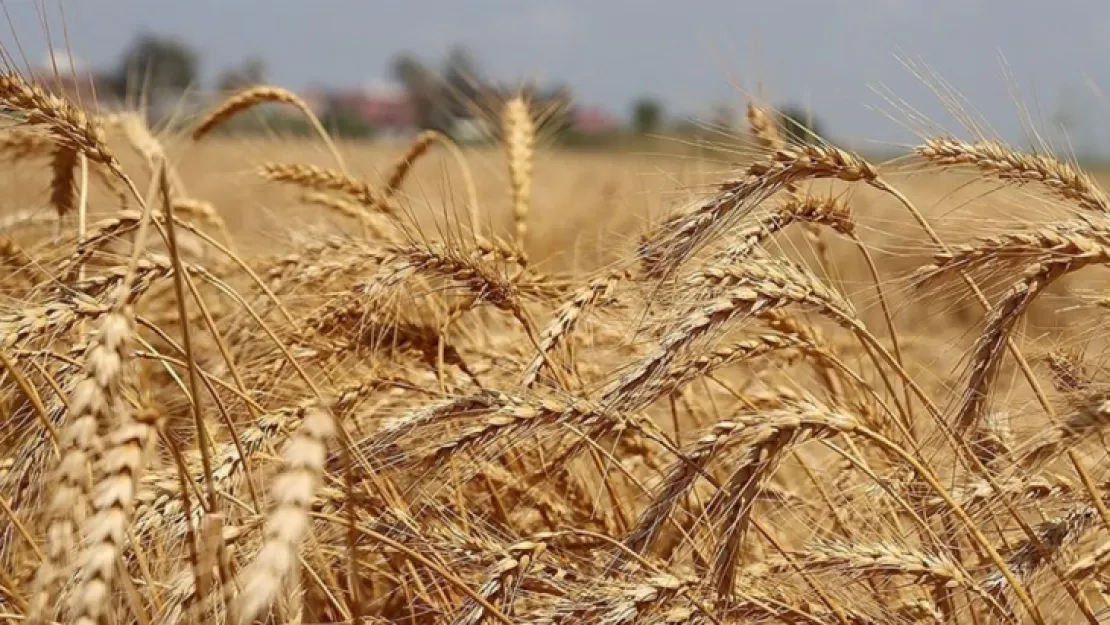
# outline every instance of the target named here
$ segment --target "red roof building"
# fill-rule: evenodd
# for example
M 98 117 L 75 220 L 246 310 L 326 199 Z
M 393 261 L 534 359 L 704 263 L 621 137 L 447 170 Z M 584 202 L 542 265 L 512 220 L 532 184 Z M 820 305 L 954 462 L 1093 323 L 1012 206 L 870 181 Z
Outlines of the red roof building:
M 379 130 L 406 131 L 413 129 L 417 122 L 416 110 L 403 89 L 387 85 L 373 85 L 362 89 L 324 92 L 311 95 L 308 99 L 318 114 L 329 107 L 336 106 L 357 115 L 369 125 Z
M 598 107 L 581 107 L 576 110 L 573 121 L 574 127 L 577 131 L 586 134 L 599 134 L 614 131 L 618 125 L 614 117 L 604 110 Z

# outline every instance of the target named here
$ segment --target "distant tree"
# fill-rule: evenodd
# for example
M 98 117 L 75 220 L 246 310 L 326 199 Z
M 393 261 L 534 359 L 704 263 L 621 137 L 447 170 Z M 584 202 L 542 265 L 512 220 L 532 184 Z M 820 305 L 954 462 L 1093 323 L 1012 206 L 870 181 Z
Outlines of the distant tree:
M 393 58 L 391 65 L 392 78 L 404 88 L 411 104 L 415 110 L 416 122 L 421 128 L 438 130 L 442 132 L 449 130 L 449 121 L 446 110 L 441 101 L 442 86 L 439 77 L 412 54 L 402 53 Z
M 717 129 L 727 131 L 736 128 L 738 116 L 735 108 L 727 104 L 717 104 L 713 109 L 711 119 L 712 126 Z
M 778 108 L 778 114 L 780 130 L 786 140 L 792 143 L 805 145 L 814 143 L 818 137 L 824 138 L 822 124 L 807 110 L 797 105 L 789 104 Z
M 1076 151 L 1079 157 L 1088 156 L 1098 149 L 1098 135 L 1089 128 L 1084 128 L 1086 119 L 1082 98 L 1071 88 L 1062 91 L 1058 98 L 1058 103 L 1051 117 L 1052 130 L 1056 136 L 1059 146 L 1068 151 Z
M 573 92 L 568 85 L 558 84 L 536 92 L 536 102 L 543 107 L 538 109 L 539 120 L 542 124 L 544 135 L 556 138 L 573 129 L 576 110 Z
M 632 113 L 632 122 L 635 133 L 640 134 L 649 134 L 657 131 L 662 124 L 664 112 L 662 104 L 656 99 L 649 97 L 642 97 L 633 102 Z
M 152 95 L 173 94 L 179 95 L 197 82 L 200 68 L 199 55 L 187 44 L 175 38 L 148 33 L 140 33 L 129 45 L 111 76 L 111 82 L 120 97 L 125 97 L 138 90 Z
M 337 137 L 352 139 L 368 138 L 373 136 L 375 129 L 362 117 L 356 112 L 338 103 L 331 103 L 320 117 L 321 124 L 333 135 Z
M 401 53 L 390 61 L 390 71 L 393 79 L 402 85 L 416 114 L 417 122 L 422 128 L 438 130 L 453 137 L 459 129 L 472 129 L 487 122 L 495 123 L 504 99 L 522 90 L 536 115 L 543 124 L 545 136 L 554 138 L 570 127 L 573 113 L 572 92 L 566 85 L 556 84 L 541 88 L 535 85 L 515 85 L 510 88 L 500 88 L 485 78 L 479 65 L 469 48 L 462 45 L 451 46 L 438 65 L 430 66 L 411 53 Z
M 520 94 L 529 103 L 533 120 L 546 140 L 560 142 L 566 138 L 567 133 L 573 132 L 576 108 L 572 91 L 568 85 L 557 83 L 543 88 L 533 84 L 528 84 L 498 89 L 496 105 L 490 107 L 494 115 L 500 115 L 505 99 Z
M 267 83 L 267 64 L 259 57 L 248 57 L 239 66 L 227 69 L 217 78 L 216 86 L 219 91 L 227 92 L 236 91 L 246 88 Z
M 476 109 L 480 109 L 489 90 L 473 55 L 466 46 L 456 45 L 449 49 L 445 58 L 442 71 L 442 86 L 445 90 L 444 96 L 445 104 L 453 117 L 471 117 Z

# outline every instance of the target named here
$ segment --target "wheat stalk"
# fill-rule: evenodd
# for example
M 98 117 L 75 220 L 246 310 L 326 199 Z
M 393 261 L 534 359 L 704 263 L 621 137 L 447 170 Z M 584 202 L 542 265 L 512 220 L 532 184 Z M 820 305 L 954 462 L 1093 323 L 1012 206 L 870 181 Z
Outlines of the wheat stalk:
M 239 92 L 228 97 L 207 114 L 193 129 L 191 136 L 194 141 L 199 141 L 220 125 L 225 123 L 238 114 L 265 103 L 283 103 L 294 107 L 307 119 L 331 153 L 336 162 L 343 168 L 344 161 L 337 147 L 310 106 L 296 94 L 286 89 L 274 86 L 259 85 L 246 88 Z
M 259 174 L 268 180 L 295 185 L 303 188 L 324 191 L 335 191 L 348 195 L 365 207 L 390 214 L 396 212 L 393 204 L 368 184 L 341 173 L 323 168 L 307 165 L 270 163 L 262 166 L 259 170 Z

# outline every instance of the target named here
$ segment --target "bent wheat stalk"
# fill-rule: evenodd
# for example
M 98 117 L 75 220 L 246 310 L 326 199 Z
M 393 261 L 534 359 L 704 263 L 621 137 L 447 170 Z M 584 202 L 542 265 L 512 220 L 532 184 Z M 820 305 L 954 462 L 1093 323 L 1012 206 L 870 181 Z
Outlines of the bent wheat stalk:
M 1050 156 L 1041 154 L 1023 154 L 996 142 L 984 141 L 969 143 L 950 137 L 943 136 L 929 139 L 925 144 L 914 149 L 916 153 L 931 162 L 944 166 L 969 166 L 1007 182 L 1040 184 L 1058 196 L 1074 202 L 1083 209 L 1105 213 L 1110 212 L 1110 205 L 1105 194 L 1087 174 Z
M 346 171 L 344 159 L 328 133 L 310 106 L 294 93 L 281 87 L 260 85 L 247 88 L 229 97 L 207 114 L 192 131 L 191 136 L 194 141 L 199 141 L 217 127 L 242 112 L 264 103 L 282 103 L 290 105 L 297 109 L 312 126 L 314 130 L 325 145 L 341 170 Z

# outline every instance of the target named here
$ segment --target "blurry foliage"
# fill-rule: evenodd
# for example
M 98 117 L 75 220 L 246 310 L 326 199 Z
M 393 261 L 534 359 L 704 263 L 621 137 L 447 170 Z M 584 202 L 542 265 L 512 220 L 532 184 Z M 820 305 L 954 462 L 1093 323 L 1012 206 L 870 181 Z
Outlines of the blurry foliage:
M 244 89 L 250 87 L 265 84 L 267 80 L 268 69 L 266 63 L 258 57 L 248 57 L 238 66 L 224 70 L 216 80 L 216 90 L 227 93 Z
M 392 78 L 402 85 L 414 107 L 418 126 L 422 129 L 434 129 L 451 136 L 458 120 L 480 119 L 494 126 L 498 125 L 502 105 L 506 99 L 520 92 L 531 105 L 534 119 L 542 122 L 542 136 L 558 141 L 570 128 L 574 113 L 573 94 L 569 86 L 561 84 L 542 86 L 532 84 L 500 85 L 486 78 L 477 61 L 467 48 L 455 45 L 447 53 L 438 67 L 426 63 L 411 53 L 402 53 L 394 57 L 391 63 Z
M 815 143 L 817 138 L 826 139 L 823 126 L 819 120 L 813 116 L 811 112 L 804 108 L 793 104 L 788 104 L 778 108 L 778 115 L 780 131 L 785 139 L 790 143 L 798 145 L 806 145 Z
M 193 48 L 176 38 L 144 32 L 139 34 L 126 49 L 116 67 L 108 76 L 109 83 L 118 97 L 127 98 L 139 92 L 154 95 L 179 95 L 197 84 L 200 71 L 199 55 Z
M 663 106 L 657 99 L 649 97 L 641 97 L 634 102 L 632 108 L 632 115 L 633 131 L 637 134 L 649 134 L 658 132 L 663 122 L 664 111 Z
M 347 139 L 362 139 L 371 138 L 374 134 L 374 128 L 369 124 L 358 113 L 338 104 L 331 104 L 320 117 L 320 121 L 332 136 Z
M 488 79 L 470 49 L 457 45 L 450 48 L 438 63 L 427 63 L 416 55 L 405 51 L 390 60 L 390 75 L 404 90 L 411 103 L 418 129 L 434 129 L 453 137 L 457 128 L 466 128 L 474 121 L 486 124 L 492 131 L 487 140 L 496 140 L 501 108 L 507 98 L 521 92 L 530 104 L 544 144 L 580 148 L 619 147 L 642 144 L 647 135 L 663 134 L 686 138 L 703 136 L 705 130 L 692 123 L 669 123 L 661 100 L 647 94 L 631 102 L 630 128 L 596 132 L 582 132 L 575 129 L 576 106 L 571 88 L 564 84 L 538 85 L 533 83 L 501 85 Z M 100 77 L 112 94 L 132 105 L 148 103 L 148 117 L 154 121 L 172 114 L 186 92 L 199 86 L 200 56 L 191 46 L 173 37 L 143 31 L 127 47 L 115 67 Z M 232 133 L 275 132 L 297 136 L 310 134 L 308 124 L 278 107 L 261 107 L 226 124 L 220 131 Z M 222 94 L 268 82 L 268 67 L 263 59 L 252 56 L 218 74 L 212 86 Z M 340 138 L 371 138 L 377 131 L 356 112 L 336 102 L 326 105 L 320 116 L 325 127 Z M 814 142 L 811 132 L 824 137 L 822 124 L 801 107 L 790 103 L 778 108 L 779 129 L 787 140 L 801 145 Z M 713 111 L 712 124 L 718 128 L 730 128 L 741 121 L 734 110 L 718 107 Z

